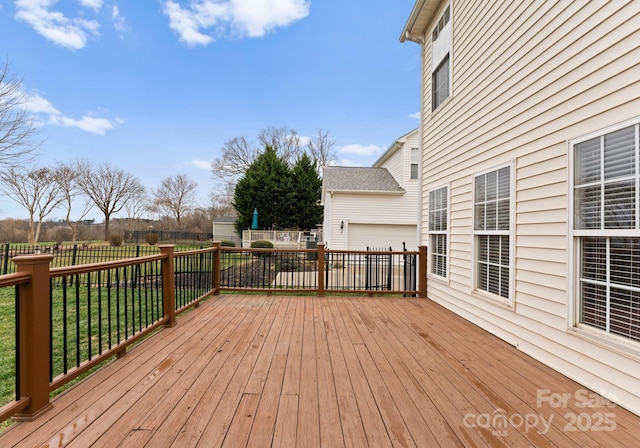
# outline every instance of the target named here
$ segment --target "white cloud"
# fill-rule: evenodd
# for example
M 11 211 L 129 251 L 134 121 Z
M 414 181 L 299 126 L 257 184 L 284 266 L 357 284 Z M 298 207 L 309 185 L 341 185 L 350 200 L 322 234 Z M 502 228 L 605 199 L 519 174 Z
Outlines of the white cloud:
M 79 0 L 79 2 L 82 6 L 96 10 L 100 9 L 102 7 L 103 1 L 104 0 Z
M 16 18 L 25 22 L 32 26 L 35 30 L 47 39 L 58 45 L 72 49 L 79 49 L 85 46 L 89 38 L 98 35 L 99 23 L 93 20 L 88 20 L 80 18 L 68 18 L 60 12 L 52 11 L 50 9 L 57 0 L 16 0 L 15 3 L 17 11 Z M 101 3 L 96 0 L 81 0 L 82 5 Z
M 178 34 L 181 41 L 189 45 L 205 45 L 213 42 L 216 38 L 232 36 L 251 37 L 261 37 L 278 27 L 284 27 L 309 15 L 310 0 L 204 0 L 183 2 L 188 3 L 184 8 L 179 1 L 168 0 L 164 2 L 163 13 L 169 17 L 169 27 Z
M 104 118 L 95 117 L 92 113 L 87 114 L 78 120 L 65 115 L 53 106 L 51 102 L 37 93 L 30 93 L 26 95 L 27 99 L 25 105 L 28 110 L 37 116 L 46 118 L 45 123 L 65 127 L 75 127 L 84 131 L 104 136 L 106 132 L 123 123 L 120 119 L 111 120 Z
M 125 25 L 125 19 L 120 14 L 119 9 L 117 5 L 114 5 L 112 11 L 112 15 L 113 25 L 116 30 L 122 34 L 125 30 L 126 26 Z
M 412 119 L 420 120 L 420 113 L 419 111 L 417 112 L 409 115 L 409 118 L 414 118 Z
M 338 153 L 343 153 L 354 154 L 362 156 L 369 156 L 377 154 L 382 152 L 384 150 L 380 147 L 372 144 L 367 146 L 358 144 L 353 144 L 344 146 L 338 149 Z
M 115 125 L 114 122 L 104 118 L 99 118 L 93 117 L 90 113 L 78 120 L 62 115 L 50 115 L 50 122 L 55 125 L 60 125 L 64 127 L 76 127 L 84 131 L 101 135 L 105 135 L 107 131 L 112 129 Z
M 202 160 L 190 160 L 183 163 L 186 166 L 204 170 L 211 170 L 211 163 L 210 161 Z

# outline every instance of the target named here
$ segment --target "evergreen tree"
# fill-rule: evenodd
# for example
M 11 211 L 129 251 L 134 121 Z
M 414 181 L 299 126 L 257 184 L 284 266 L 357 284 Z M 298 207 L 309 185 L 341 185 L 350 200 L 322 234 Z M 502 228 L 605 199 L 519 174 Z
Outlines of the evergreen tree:
M 245 230 L 250 228 L 253 218 L 253 210 L 258 209 L 259 219 L 259 228 L 263 229 L 291 227 L 292 223 L 291 219 L 292 203 L 292 191 L 291 172 L 284 160 L 278 156 L 275 150 L 270 146 L 266 146 L 265 151 L 257 157 L 237 183 L 234 194 L 233 204 L 238 216 L 235 223 L 235 229 L 240 235 Z
M 323 208 L 319 203 L 322 187 L 322 179 L 319 177 L 317 169 L 317 161 L 313 161 L 307 154 L 303 154 L 292 168 L 292 189 L 293 203 L 292 219 L 296 227 L 304 230 L 313 228 L 323 220 Z

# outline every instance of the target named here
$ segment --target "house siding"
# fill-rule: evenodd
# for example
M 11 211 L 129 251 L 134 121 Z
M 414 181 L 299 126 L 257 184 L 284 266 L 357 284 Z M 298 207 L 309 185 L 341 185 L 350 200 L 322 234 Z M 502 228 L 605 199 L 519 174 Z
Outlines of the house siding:
M 579 382 L 609 396 L 636 413 L 640 413 L 640 348 L 622 351 L 571 331 L 569 317 L 573 295 L 570 283 L 568 167 L 568 140 L 639 115 L 640 107 L 640 29 L 640 2 L 496 2 L 452 0 L 453 26 L 452 95 L 435 111 L 423 116 L 423 165 L 422 244 L 427 244 L 428 190 L 450 184 L 449 279 L 429 278 L 428 296 Z M 512 307 L 473 290 L 474 257 L 472 201 L 474 174 L 513 162 L 514 191 L 512 228 L 514 237 Z M 424 104 L 431 105 L 430 27 L 423 46 Z
M 386 160 L 381 166 L 387 169 L 390 173 L 398 182 L 401 186 L 403 183 L 403 151 L 399 150 L 401 151 L 397 151 Z
M 332 229 L 333 235 L 331 248 L 337 247 L 346 248 L 348 243 L 349 224 L 382 224 L 415 225 L 416 221 L 415 216 L 416 209 L 415 196 L 411 199 L 407 195 L 367 194 L 334 193 L 332 200 Z M 340 224 L 343 219 L 345 223 L 345 227 L 341 233 Z M 410 247 L 416 248 L 416 239 L 410 242 Z M 384 246 L 382 239 L 380 244 Z

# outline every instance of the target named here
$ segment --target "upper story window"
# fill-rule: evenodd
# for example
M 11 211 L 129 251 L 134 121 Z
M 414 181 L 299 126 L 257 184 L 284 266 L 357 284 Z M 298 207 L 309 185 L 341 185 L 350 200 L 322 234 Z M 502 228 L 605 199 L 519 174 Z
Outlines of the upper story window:
M 411 154 L 410 177 L 411 180 L 415 180 L 418 179 L 419 171 L 418 167 L 419 159 L 419 149 L 417 148 L 411 148 L 410 154 Z
M 432 77 L 432 111 L 436 109 L 443 102 L 450 96 L 451 86 L 451 66 L 450 62 L 451 58 L 452 44 L 451 8 L 449 4 L 444 11 L 433 30 L 432 35 L 432 65 L 431 69 Z

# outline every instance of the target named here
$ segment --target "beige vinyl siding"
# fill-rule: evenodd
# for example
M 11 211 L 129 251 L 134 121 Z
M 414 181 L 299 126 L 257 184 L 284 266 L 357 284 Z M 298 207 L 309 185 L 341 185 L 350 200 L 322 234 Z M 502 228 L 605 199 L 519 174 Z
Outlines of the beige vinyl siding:
M 397 151 L 387 159 L 381 166 L 387 169 L 393 177 L 397 180 L 400 185 L 402 185 L 403 173 L 403 151 Z
M 640 29 L 640 2 L 494 2 L 453 0 L 452 5 L 453 32 L 452 97 L 434 112 L 424 114 L 422 221 L 427 222 L 428 190 L 447 183 L 450 187 L 450 275 L 447 281 L 429 281 L 428 296 L 586 385 L 626 398 L 624 405 L 640 413 L 640 346 L 622 356 L 569 330 L 568 315 L 573 298 L 570 283 L 568 168 L 568 140 L 640 115 Z M 473 175 L 509 162 L 514 163 L 515 191 L 514 203 L 513 309 L 474 291 Z M 431 105 L 430 45 L 424 45 L 424 104 Z M 631 369 L 622 368 L 628 358 L 635 359 Z M 421 242 L 429 241 L 423 224 Z

